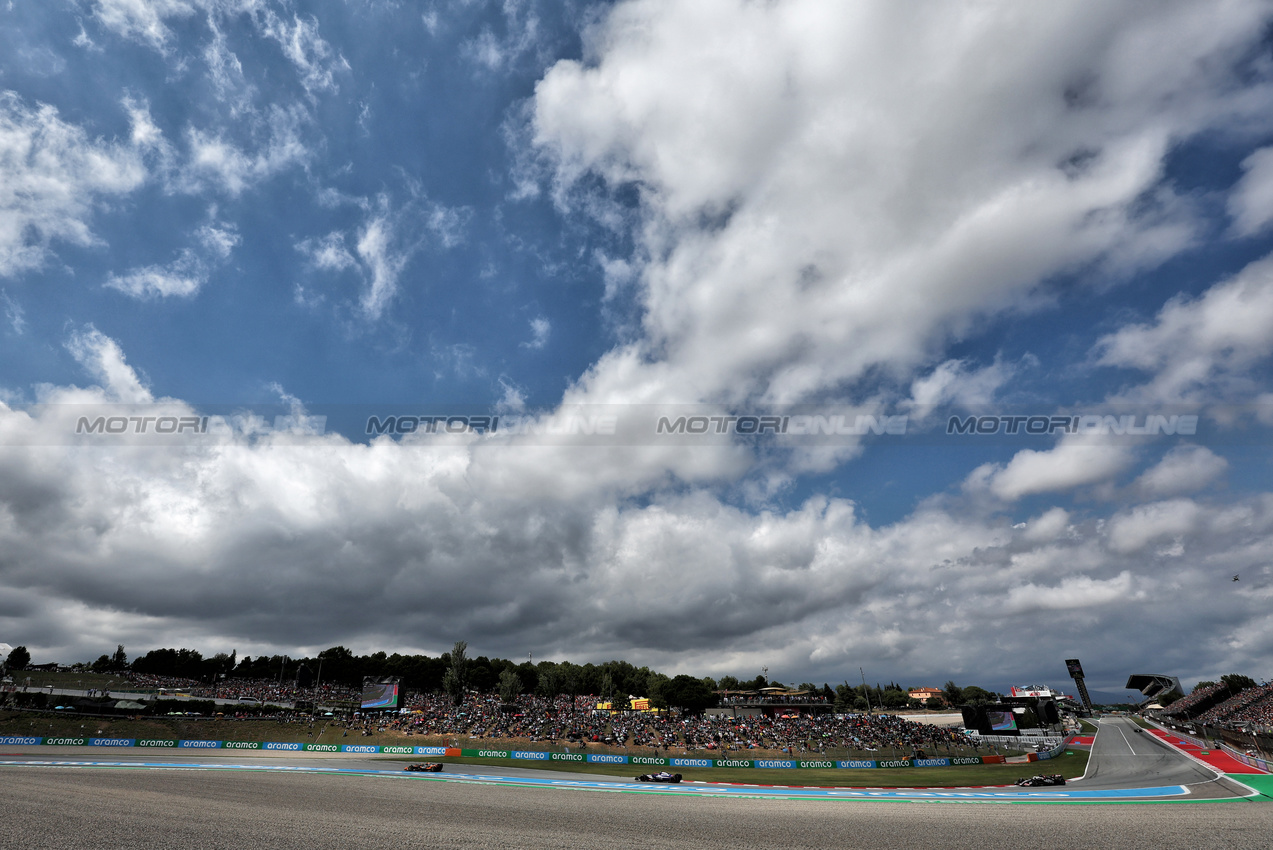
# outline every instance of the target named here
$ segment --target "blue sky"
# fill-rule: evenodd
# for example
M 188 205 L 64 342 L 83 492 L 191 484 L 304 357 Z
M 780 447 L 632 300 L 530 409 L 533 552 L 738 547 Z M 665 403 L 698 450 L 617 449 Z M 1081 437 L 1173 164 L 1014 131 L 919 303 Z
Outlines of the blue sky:
M 1273 6 L 1256 2 L 1019 6 L 705 2 L 531 3 L 253 0 L 70 0 L 0 7 L 0 588 L 0 639 L 53 661 L 171 645 L 297 654 L 331 646 L 438 653 L 460 638 L 487 655 L 634 660 L 667 670 L 835 682 L 854 669 L 905 683 L 1061 681 L 1063 658 L 1080 656 L 1098 688 L 1117 691 L 1129 672 L 1271 675 L 1269 442 L 1273 308 Z M 652 418 L 697 412 L 906 416 L 905 434 L 811 440 L 669 440 L 650 435 Z M 612 439 L 554 440 L 524 435 L 368 436 L 366 418 L 412 413 L 550 416 L 557 410 L 612 413 L 635 429 Z M 1191 434 L 942 437 L 947 420 L 970 415 L 1196 415 Z M 175 441 L 156 435 L 76 436 L 76 421 L 123 411 L 139 415 L 309 415 L 306 433 L 242 432 Z

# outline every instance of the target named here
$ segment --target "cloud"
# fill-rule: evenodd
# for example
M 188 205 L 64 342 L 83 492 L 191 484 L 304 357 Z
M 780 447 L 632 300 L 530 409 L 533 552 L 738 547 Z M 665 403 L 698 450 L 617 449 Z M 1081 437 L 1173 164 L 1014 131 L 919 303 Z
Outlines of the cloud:
M 336 91 L 335 74 L 340 70 L 348 71 L 350 66 L 319 34 L 318 20 L 312 16 L 306 21 L 296 14 L 290 23 L 268 10 L 263 17 L 264 25 L 261 33 L 279 42 L 285 55 L 298 71 L 302 85 L 311 96 L 317 91 Z
M 1109 527 L 1109 545 L 1112 550 L 1121 554 L 1138 552 L 1153 542 L 1169 538 L 1186 536 L 1196 528 L 1204 512 L 1195 502 L 1187 499 L 1175 499 L 1142 505 L 1121 513 L 1110 520 Z
M 127 403 L 146 403 L 154 400 L 151 393 L 127 362 L 123 352 L 118 343 L 90 325 L 83 330 L 72 334 L 66 344 L 67 349 L 89 374 L 95 378 L 111 400 Z
M 1248 395 L 1255 388 L 1247 369 L 1273 352 L 1273 257 L 1266 257 L 1248 265 L 1231 279 L 1217 283 L 1196 299 L 1180 294 L 1167 302 L 1152 322 L 1131 324 L 1101 338 L 1095 347 L 1095 363 L 1150 373 L 1149 381 L 1123 391 L 1122 399 L 1176 403 L 1184 401 L 1232 401 Z
M 529 321 L 532 334 L 532 340 L 521 343 L 521 346 L 527 348 L 534 350 L 542 349 L 546 345 L 551 333 L 551 324 L 548 319 L 540 316 Z
M 1110 480 L 1129 465 L 1135 457 L 1129 447 L 1086 444 L 1078 440 L 1064 439 L 1054 448 L 1046 451 L 1024 450 L 1017 452 L 1007 465 L 991 463 L 978 467 L 965 479 L 964 490 L 971 493 L 988 492 L 1000 499 L 1011 501 L 1030 495 L 1054 492 L 1064 492 Z
M 162 52 L 166 52 L 172 33 L 164 21 L 172 17 L 185 18 L 195 14 L 195 5 L 187 0 L 94 0 L 93 15 L 101 25 L 125 38 L 144 43 Z
M 0 302 L 3 302 L 5 317 L 15 335 L 23 335 L 26 326 L 23 308 L 8 295 L 7 291 L 0 289 Z
M 309 119 L 302 108 L 294 105 L 288 108 L 273 106 L 257 128 L 252 149 L 246 149 L 224 135 L 189 127 L 186 133 L 187 157 L 173 184 L 175 190 L 192 193 L 200 192 L 209 185 L 233 196 L 240 194 L 256 182 L 267 179 L 289 167 L 307 162 L 312 155 L 302 139 L 301 128 Z
M 195 233 L 200 249 L 184 248 L 175 259 L 166 265 L 151 265 L 130 270 L 120 275 L 110 274 L 104 285 L 139 299 L 155 297 L 193 297 L 208 280 L 214 267 L 228 258 L 232 250 L 241 240 L 234 227 L 209 224 L 201 226 Z
M 349 230 L 332 232 L 322 237 L 300 240 L 295 246 L 316 270 L 338 273 L 354 269 L 363 280 L 364 288 L 359 298 L 359 311 L 363 317 L 374 321 L 382 317 L 398 293 L 400 277 L 413 256 L 429 244 L 444 249 L 453 247 L 462 241 L 465 216 L 463 212 L 430 202 L 422 197 L 416 197 L 396 207 L 387 195 L 382 194 L 373 201 L 354 199 L 366 212 L 363 224 Z
M 1251 236 L 1265 229 L 1273 219 L 1273 147 L 1267 147 L 1254 152 L 1242 162 L 1244 174 L 1228 198 L 1228 212 L 1232 219 L 1235 232 L 1241 236 Z
M 90 138 L 82 128 L 62 120 L 56 108 L 43 104 L 29 105 L 13 91 L 0 93 L 0 276 L 14 276 L 43 265 L 57 240 L 84 247 L 98 242 L 90 226 L 95 208 L 106 199 L 130 193 L 143 184 L 148 173 L 137 146 Z
M 618 4 L 587 35 L 583 61 L 561 60 L 538 82 L 531 110 L 529 137 L 553 172 L 553 193 L 564 210 L 586 210 L 597 197 L 639 197 L 638 257 L 650 257 L 641 270 L 642 340 L 609 352 L 579 383 L 598 402 L 624 394 L 633 381 L 650 384 L 653 395 L 701 400 L 754 398 L 787 403 L 852 389 L 881 370 L 902 374 L 930 360 L 945 340 L 963 338 L 985 316 L 1036 308 L 1043 280 L 1092 267 L 1119 273 L 1153 265 L 1195 243 L 1199 217 L 1163 178 L 1164 159 L 1177 142 L 1232 120 L 1265 121 L 1273 100 L 1268 88 L 1234 89 L 1230 66 L 1259 37 L 1266 9 L 1240 2 L 1211 17 L 1190 4 L 1089 6 L 1060 4 L 1026 10 L 1012 3 L 974 14 L 961 6 L 915 7 L 884 3 L 683 3 L 648 0 Z
M 1179 446 L 1168 451 L 1161 461 L 1138 478 L 1135 484 L 1149 498 L 1160 498 L 1193 492 L 1210 484 L 1222 475 L 1228 469 L 1228 462 L 1205 447 L 1199 446 Z
M 927 375 L 912 381 L 910 405 L 921 408 L 956 404 L 966 407 L 983 406 L 992 402 L 995 394 L 1017 372 L 1017 367 L 996 359 L 994 363 L 979 369 L 973 369 L 967 360 L 957 359 L 943 362 Z
M 181 20 L 202 12 L 214 37 L 203 51 L 213 85 L 222 97 L 237 91 L 238 107 L 245 105 L 241 99 L 251 93 L 242 83 L 242 69 L 237 57 L 228 47 L 221 25 L 244 15 L 258 35 L 276 42 L 297 73 L 300 84 L 308 94 L 336 90 L 335 74 L 349 70 L 349 63 L 321 37 L 317 18 L 293 14 L 290 21 L 259 0 L 95 0 L 94 17 L 101 26 L 123 38 L 147 45 L 166 55 L 174 54 L 174 35 L 167 22 L 174 19 Z M 84 42 L 91 44 L 87 34 L 83 33 Z
M 144 648 L 178 642 L 216 652 L 250 644 L 295 653 L 341 643 L 355 648 L 439 652 L 459 635 L 486 654 L 603 660 L 617 655 L 665 669 L 736 675 L 763 665 L 822 682 L 849 664 L 931 678 L 969 673 L 986 680 L 985 658 L 999 658 L 993 677 L 1029 676 L 1057 663 L 1051 649 L 1021 645 L 1005 658 L 997 642 L 1048 617 L 1048 632 L 1095 667 L 1150 663 L 1243 667 L 1260 657 L 1261 647 L 1230 642 L 1268 613 L 1259 602 L 1227 598 L 1226 574 L 1241 571 L 1252 589 L 1273 583 L 1273 573 L 1251 564 L 1273 541 L 1273 495 L 1262 494 L 1216 509 L 1180 499 L 1125 506 L 1109 516 L 1079 516 L 1047 507 L 1021 529 L 1008 528 L 993 510 L 923 508 L 890 525 L 870 526 L 849 500 L 815 497 L 783 510 L 748 511 L 701 487 L 633 483 L 628 471 L 655 469 L 633 447 L 598 451 L 582 463 L 577 449 L 463 442 L 442 446 L 411 438 L 355 444 L 338 435 L 300 437 L 263 431 L 209 434 L 176 450 L 97 435 L 89 446 L 70 438 L 76 418 L 104 408 L 112 415 L 202 415 L 181 401 L 155 398 L 115 341 L 90 326 L 72 335 L 67 347 L 97 383 L 89 387 L 45 387 L 29 411 L 0 406 L 0 570 L 11 598 L 22 602 L 5 626 L 43 653 L 90 658 L 103 638 Z M 1131 639 L 1165 617 L 1173 620 L 1190 658 Z M 1144 556 L 1153 546 L 1177 547 L 1192 557 Z

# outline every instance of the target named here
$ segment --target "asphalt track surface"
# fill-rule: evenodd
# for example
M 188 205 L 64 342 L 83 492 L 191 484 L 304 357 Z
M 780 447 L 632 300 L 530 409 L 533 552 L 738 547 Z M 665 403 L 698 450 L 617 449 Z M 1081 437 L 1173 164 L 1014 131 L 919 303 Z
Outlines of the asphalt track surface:
M 441 775 L 403 773 L 401 762 L 339 758 L 240 758 L 241 752 L 189 756 L 58 751 L 51 759 L 48 747 L 0 755 L 1 848 L 40 846 L 154 847 L 158 841 L 196 848 L 257 846 L 287 848 L 434 847 L 664 847 L 687 848 L 913 847 L 978 848 L 1030 845 L 1129 848 L 1268 846 L 1273 831 L 1273 803 L 1205 801 L 1244 792 L 1120 720 L 1103 722 L 1087 777 L 1062 789 L 1038 789 L 1041 802 L 1059 791 L 1103 792 L 1128 788 L 1175 788 L 1170 800 L 1197 800 L 1186 804 L 1103 805 L 1006 805 L 985 792 L 1019 793 L 1014 789 L 968 789 L 977 796 L 925 796 L 912 801 L 896 796 L 765 796 L 780 789 L 636 785 L 603 777 L 457 765 Z M 510 783 L 492 784 L 494 777 L 508 777 Z M 60 766 L 15 762 L 66 762 Z

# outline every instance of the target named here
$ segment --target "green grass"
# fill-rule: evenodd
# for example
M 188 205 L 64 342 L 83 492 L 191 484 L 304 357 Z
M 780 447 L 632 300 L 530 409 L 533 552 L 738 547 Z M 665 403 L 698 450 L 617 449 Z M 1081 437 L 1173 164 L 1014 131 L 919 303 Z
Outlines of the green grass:
M 1084 719 L 1079 719 L 1080 733 L 1085 736 L 1095 735 L 1097 731 L 1096 725 Z

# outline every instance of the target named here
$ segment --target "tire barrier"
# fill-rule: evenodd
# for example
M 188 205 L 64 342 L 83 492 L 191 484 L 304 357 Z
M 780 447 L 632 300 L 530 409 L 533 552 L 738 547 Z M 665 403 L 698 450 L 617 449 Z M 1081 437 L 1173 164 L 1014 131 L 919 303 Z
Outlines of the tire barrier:
M 786 759 L 766 758 L 748 759 L 645 756 L 496 749 L 473 749 L 436 746 L 413 746 L 338 744 L 307 744 L 291 742 L 244 742 L 232 741 L 74 737 L 0 736 L 0 745 L 88 746 L 122 748 L 162 748 L 192 750 L 242 750 L 369 755 L 373 754 L 439 756 L 529 761 L 575 762 L 598 764 L 617 764 L 662 767 L 785 769 L 853 769 L 926 768 L 1003 763 L 1003 756 L 956 756 L 932 758 L 864 759 Z

